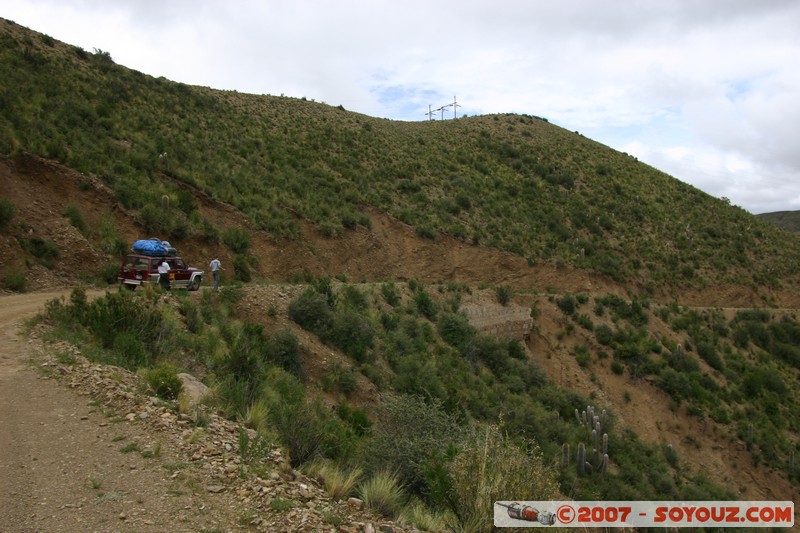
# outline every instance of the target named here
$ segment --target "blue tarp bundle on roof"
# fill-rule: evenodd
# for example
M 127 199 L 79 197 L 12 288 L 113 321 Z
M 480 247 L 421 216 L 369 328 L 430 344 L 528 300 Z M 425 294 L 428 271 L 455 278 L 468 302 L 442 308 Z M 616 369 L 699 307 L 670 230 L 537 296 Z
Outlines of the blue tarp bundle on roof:
M 158 239 L 152 238 L 154 239 L 139 240 L 135 241 L 132 248 L 135 253 L 151 256 L 155 256 L 176 255 L 176 250 L 166 241 L 161 241 Z

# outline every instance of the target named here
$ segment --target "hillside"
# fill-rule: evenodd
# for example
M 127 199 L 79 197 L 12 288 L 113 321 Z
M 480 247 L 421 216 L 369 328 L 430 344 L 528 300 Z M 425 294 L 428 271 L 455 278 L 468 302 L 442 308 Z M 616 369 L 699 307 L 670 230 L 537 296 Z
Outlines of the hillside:
M 141 331 L 93 331 L 85 323 L 69 323 L 70 342 L 85 342 L 101 361 L 121 362 L 135 352 L 188 369 L 224 392 L 228 360 L 262 342 L 268 344 L 277 332 L 297 341 L 299 366 L 283 365 L 308 395 L 329 408 L 319 415 L 363 448 L 370 445 L 352 434 L 353 410 L 364 409 L 378 431 L 383 421 L 376 415 L 389 393 L 420 394 L 466 425 L 498 422 L 514 437 L 534 437 L 557 476 L 560 495 L 588 499 L 797 499 L 800 468 L 795 458 L 800 448 L 798 237 L 613 150 L 533 116 L 504 115 L 415 124 L 379 120 L 303 99 L 222 92 L 155 79 L 114 64 L 107 52 L 89 53 L 0 19 L 0 281 L 8 291 L 113 283 L 120 256 L 136 238 L 168 237 L 190 264 L 204 267 L 217 254 L 226 268 L 222 296 L 206 292 L 163 296 L 145 291 L 112 296 L 154 315 L 171 334 L 154 340 Z M 563 445 L 571 454 L 587 436 L 573 414 L 591 404 L 610 411 L 611 460 L 607 476 L 577 474 L 574 465 L 558 466 Z M 358 455 L 344 446 L 325 452 L 346 464 Z M 304 321 L 300 301 L 328 321 Z M 229 418 L 244 418 L 256 402 L 228 411 Z M 276 400 L 240 375 L 236 383 Z M 62 320 L 87 316 L 67 307 Z
M 448 298 L 453 287 L 473 287 L 460 298 L 460 308 L 479 329 L 499 334 L 528 335 L 525 349 L 532 361 L 563 394 L 579 393 L 571 402 L 589 398 L 613 411 L 621 428 L 627 428 L 644 444 L 662 446 L 669 442 L 680 458 L 680 467 L 673 472 L 690 488 L 696 475 L 736 490 L 739 498 L 778 499 L 797 496 L 797 484 L 786 477 L 788 466 L 797 443 L 796 415 L 800 399 L 794 383 L 796 371 L 753 345 L 744 350 L 733 342 L 737 313 L 747 311 L 753 292 L 732 287 L 725 294 L 713 291 L 695 294 L 697 307 L 649 304 L 644 338 L 614 312 L 597 315 L 598 300 L 613 306 L 613 294 L 626 299 L 625 288 L 606 278 L 566 266 L 527 265 L 515 255 L 451 241 L 423 239 L 405 224 L 372 212 L 371 231 L 361 228 L 331 238 L 303 221 L 304 239 L 278 247 L 267 234 L 250 229 L 247 220 L 230 206 L 197 197 L 204 216 L 252 230 L 251 253 L 258 258 L 256 275 L 272 282 L 246 286 L 236 314 L 239 319 L 263 325 L 270 333 L 289 327 L 299 338 L 308 385 L 312 391 L 339 369 L 360 368 L 348 357 L 288 320 L 288 306 L 304 289 L 308 281 L 332 272 L 347 280 L 424 280 Z M 143 233 L 103 184 L 52 162 L 32 158 L 0 159 L 0 187 L 11 192 L 17 211 L 14 228 L 30 228 L 26 234 L 13 229 L 5 231 L 0 266 L 26 271 L 30 289 L 56 287 L 88 281 L 108 262 L 115 268 L 114 255 L 104 251 L 100 228 L 110 225 L 120 230 L 116 237 L 129 242 Z M 664 382 L 679 376 L 671 372 L 670 351 L 680 344 L 703 344 L 710 340 L 716 354 L 722 354 L 721 372 L 695 356 L 685 362 L 685 381 Z M 652 355 L 656 372 L 634 380 L 629 358 L 646 356 L 636 345 L 602 344 L 598 339 L 603 324 L 607 331 L 634 334 L 630 340 L 644 347 L 655 341 L 661 355 Z M 203 266 L 215 251 L 222 249 L 223 264 L 229 265 L 233 255 L 220 245 L 189 239 L 175 242 L 190 262 Z M 51 269 L 44 266 L 17 244 L 27 235 L 54 242 L 60 253 Z M 346 400 L 368 408 L 378 402 L 380 388 L 358 372 L 358 388 Z M 778 405 L 774 394 L 752 386 L 757 366 L 768 372 L 756 379 L 777 375 L 782 391 Z M 515 286 L 511 307 L 499 306 L 492 286 Z M 512 396 L 491 408 L 505 413 L 511 428 L 519 424 L 508 401 L 520 401 Z M 64 214 L 69 206 L 81 214 L 89 230 L 82 234 Z M 760 444 L 752 448 L 746 438 L 748 420 L 755 420 Z M 572 293 L 588 303 L 573 300 L 577 311 L 569 316 L 562 310 Z M 744 402 L 740 391 L 757 390 L 758 403 Z M 796 311 L 775 311 L 775 319 L 795 320 Z M 708 397 L 698 392 L 697 386 L 719 391 Z M 519 326 L 520 317 L 530 316 L 535 308 L 537 317 Z M 284 277 L 294 278 L 296 285 L 277 282 Z M 551 437 L 533 430 L 546 445 Z M 327 399 L 334 405 L 340 400 L 335 394 Z M 701 305 L 716 300 L 716 308 Z M 360 290 L 374 291 L 367 283 Z M 233 277 L 226 270 L 225 283 Z
M 516 254 L 529 264 L 566 265 L 601 273 L 635 292 L 670 294 L 672 290 L 738 285 L 764 297 L 769 289 L 787 289 L 797 282 L 800 239 L 625 155 L 536 117 L 508 115 L 469 117 L 462 120 L 407 123 L 376 119 L 305 99 L 224 92 L 156 79 L 115 64 L 109 52 L 87 52 L 6 21 L 0 22 L 0 154 L 30 153 L 59 162 L 104 182 L 147 232 L 175 239 L 190 236 L 213 241 L 223 236 L 229 225 L 209 222 L 187 191 L 192 190 L 235 207 L 257 228 L 282 244 L 301 238 L 306 221 L 329 237 L 370 226 L 369 210 L 386 214 L 412 227 L 417 234 L 432 241 L 442 236 L 465 245 L 477 244 Z

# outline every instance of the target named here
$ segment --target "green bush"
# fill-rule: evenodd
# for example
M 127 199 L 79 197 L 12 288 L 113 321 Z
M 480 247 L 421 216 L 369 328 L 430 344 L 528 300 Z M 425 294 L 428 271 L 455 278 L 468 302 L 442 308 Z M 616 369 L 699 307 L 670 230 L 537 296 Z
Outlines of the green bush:
M 416 292 L 413 298 L 415 306 L 418 312 L 430 320 L 434 319 L 438 310 L 438 307 L 436 303 L 425 290 L 422 288 Z
M 344 421 L 349 424 L 357 435 L 362 436 L 368 432 L 372 424 L 365 410 L 361 408 L 352 408 L 348 403 L 343 401 L 337 405 L 336 411 L 338 416 Z
M 369 302 L 365 294 L 360 291 L 353 285 L 345 285 L 341 290 L 338 296 L 338 302 L 342 307 L 359 312 L 365 312 L 369 307 Z
M 266 359 L 270 362 L 277 365 L 295 375 L 300 375 L 302 370 L 299 353 L 299 342 L 295 334 L 289 328 L 282 328 L 273 333 L 269 338 L 266 345 Z
M 327 373 L 322 376 L 322 383 L 324 391 L 334 391 L 346 394 L 350 393 L 356 390 L 357 386 L 357 378 L 355 370 L 350 367 L 346 368 L 337 362 L 335 362 Z
M 147 367 L 154 359 L 163 354 L 174 355 L 176 346 L 181 342 L 178 322 L 168 308 L 156 305 L 156 300 L 149 300 L 146 293 L 132 293 L 127 290 L 107 294 L 84 305 L 86 311 L 81 311 L 78 305 L 73 304 L 71 310 L 75 320 L 84 325 L 99 342 L 103 348 L 112 348 L 123 357 L 122 365 L 132 370 L 142 366 Z M 126 338 L 125 342 L 116 340 L 121 334 Z M 143 347 L 141 352 L 139 346 Z
M 16 209 L 12 201 L 4 197 L 0 197 L 0 230 L 5 230 L 9 224 L 12 219 L 16 216 Z
M 610 346 L 613 340 L 614 335 L 613 330 L 608 326 L 603 324 L 596 327 L 594 331 L 596 340 L 602 345 L 606 346 Z
M 165 213 L 163 209 L 152 204 L 148 204 L 141 208 L 138 214 L 138 220 L 147 233 L 153 235 L 164 235 L 168 234 L 170 229 L 169 218 Z
M 58 247 L 53 241 L 45 240 L 37 236 L 26 239 L 22 239 L 22 246 L 41 263 L 46 268 L 51 269 L 55 267 L 55 260 L 59 257 L 60 253 Z
M 575 313 L 577 306 L 575 298 L 570 294 L 566 294 L 556 300 L 557 306 L 567 315 L 571 315 Z
M 27 290 L 26 285 L 26 277 L 24 273 L 20 272 L 9 272 L 3 279 L 3 287 L 10 291 L 17 292 L 24 292 Z
M 151 359 L 147 352 L 145 345 L 133 331 L 124 331 L 119 333 L 114 337 L 112 349 L 118 356 L 116 360 L 119 365 L 129 370 L 134 371 L 139 368 L 146 367 Z
M 222 242 L 235 254 L 247 254 L 251 245 L 249 232 L 243 229 L 233 228 L 227 228 L 222 233 Z
M 115 263 L 106 263 L 101 269 L 100 273 L 100 277 L 105 283 L 110 284 L 114 284 L 118 282 L 118 276 L 120 267 L 118 263 L 114 262 Z
M 443 340 L 452 346 L 460 349 L 473 339 L 476 333 L 474 328 L 470 325 L 466 316 L 460 313 L 444 312 L 438 316 L 437 326 L 439 333 Z
M 252 278 L 250 267 L 249 258 L 245 255 L 238 254 L 233 257 L 234 279 L 245 283 L 250 282 Z
M 495 293 L 498 301 L 501 305 L 506 306 L 510 301 L 513 294 L 513 289 L 507 286 L 501 286 L 495 288 Z
M 165 399 L 176 399 L 182 390 L 183 386 L 179 377 L 177 376 L 178 370 L 174 365 L 162 362 L 147 372 L 147 381 L 149 385 L 158 397 Z
M 357 312 L 346 309 L 335 313 L 331 328 L 324 338 L 332 343 L 358 362 L 365 362 L 368 350 L 373 346 L 375 331 L 369 319 Z
M 452 489 L 449 503 L 450 509 L 457 518 L 457 529 L 465 531 L 488 532 L 493 530 L 494 502 L 508 499 L 510 494 L 514 494 L 513 499 L 521 501 L 546 501 L 556 496 L 558 489 L 556 472 L 545 460 L 535 442 L 529 441 L 520 446 L 507 436 L 495 425 L 473 430 L 464 443 L 461 450 L 449 464 L 448 469 Z
M 397 517 L 405 502 L 406 498 L 404 492 L 397 475 L 388 470 L 382 470 L 375 473 L 368 479 L 362 482 L 358 488 L 358 492 L 366 507 L 376 512 L 385 517 L 392 519 Z
M 400 293 L 395 284 L 391 282 L 381 284 L 381 293 L 386 303 L 395 308 L 401 302 Z
M 722 360 L 713 343 L 706 341 L 701 341 L 697 343 L 697 353 L 707 364 L 716 370 L 722 371 L 724 367 Z
M 445 453 L 450 445 L 460 442 L 464 434 L 464 429 L 454 417 L 446 412 L 438 401 L 425 402 L 420 396 L 394 395 L 386 398 L 376 409 L 375 420 L 371 436 L 365 448 L 366 462 L 369 470 L 375 472 L 385 469 L 396 472 L 399 480 L 410 491 L 418 494 L 424 493 L 426 485 L 425 474 L 426 463 L 431 459 Z
M 291 302 L 288 308 L 288 315 L 290 319 L 306 330 L 321 335 L 327 332 L 333 324 L 334 316 L 326 298 L 319 293 L 311 289 L 307 289 L 298 298 Z
M 79 233 L 85 234 L 87 231 L 86 223 L 84 219 L 82 214 L 77 206 L 73 204 L 67 206 L 64 214 L 67 218 L 72 226 L 73 226 L 81 232 Z

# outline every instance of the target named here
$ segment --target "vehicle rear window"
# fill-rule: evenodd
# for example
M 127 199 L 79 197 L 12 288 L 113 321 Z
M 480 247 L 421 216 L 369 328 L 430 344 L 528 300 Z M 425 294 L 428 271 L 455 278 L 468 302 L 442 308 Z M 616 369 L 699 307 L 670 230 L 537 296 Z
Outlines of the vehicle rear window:
M 149 270 L 150 269 L 149 260 L 144 258 L 134 257 L 126 257 L 124 265 L 125 267 L 130 268 Z

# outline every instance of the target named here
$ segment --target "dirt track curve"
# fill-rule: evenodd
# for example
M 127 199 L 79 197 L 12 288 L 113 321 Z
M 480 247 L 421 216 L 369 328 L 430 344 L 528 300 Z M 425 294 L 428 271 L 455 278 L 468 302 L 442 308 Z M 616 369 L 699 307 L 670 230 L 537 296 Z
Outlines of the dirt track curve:
M 141 438 L 140 429 L 133 430 L 127 421 L 115 422 L 89 398 L 54 382 L 29 362 L 35 347 L 19 335 L 19 326 L 60 293 L 39 293 L 0 297 L 0 533 L 120 531 L 152 532 L 171 531 L 239 531 L 237 512 L 227 496 L 178 490 L 169 468 L 170 450 L 165 450 L 159 459 L 145 458 L 141 453 L 122 453 L 123 446 Z

